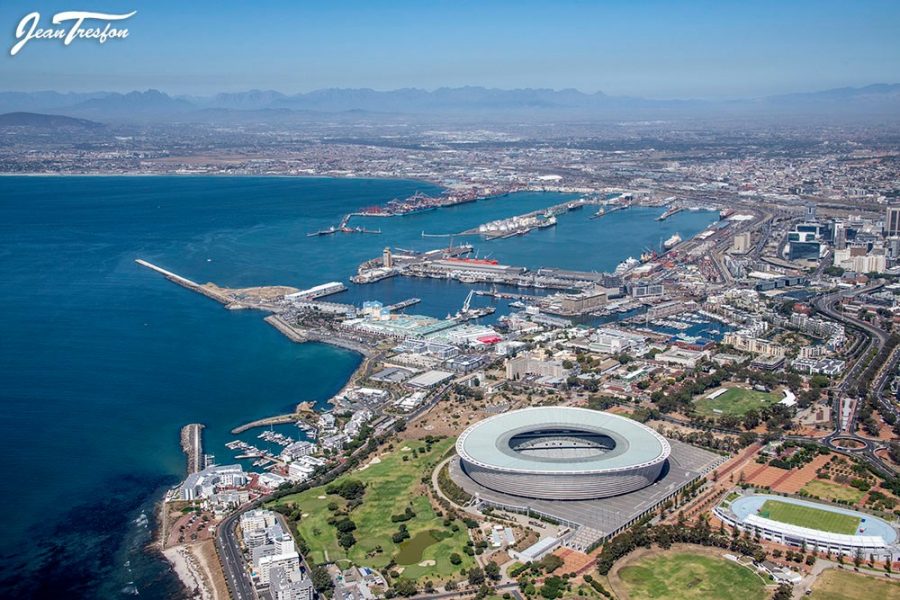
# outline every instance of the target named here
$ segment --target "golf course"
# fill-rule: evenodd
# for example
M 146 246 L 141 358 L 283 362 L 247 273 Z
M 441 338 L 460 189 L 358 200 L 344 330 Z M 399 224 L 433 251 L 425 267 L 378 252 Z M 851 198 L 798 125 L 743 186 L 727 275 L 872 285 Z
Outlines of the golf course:
M 351 564 L 381 569 L 393 563 L 392 569 L 411 579 L 429 578 L 435 581 L 447 579 L 474 564 L 473 558 L 463 552 L 468 540 L 465 524 L 458 520 L 451 521 L 437 515 L 430 502 L 422 480 L 453 444 L 454 439 L 442 439 L 429 444 L 422 440 L 398 441 L 393 449 L 371 460 L 364 466 L 341 476 L 329 485 L 312 488 L 304 492 L 283 497 L 271 505 L 282 505 L 292 510 L 290 520 L 309 548 L 309 561 L 316 563 L 335 562 L 344 569 Z M 349 544 L 348 532 L 354 541 Z

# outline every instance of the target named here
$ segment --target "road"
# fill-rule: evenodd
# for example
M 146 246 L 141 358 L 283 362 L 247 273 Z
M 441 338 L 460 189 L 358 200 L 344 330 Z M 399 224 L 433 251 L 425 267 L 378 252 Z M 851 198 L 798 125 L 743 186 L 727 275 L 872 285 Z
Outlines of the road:
M 230 515 L 223 520 L 216 529 L 215 543 L 232 600 L 257 600 L 257 596 L 247 571 L 244 567 L 244 561 L 237 538 L 236 528 L 241 514 L 245 511 L 241 510 Z
M 855 390 L 858 386 L 860 376 L 865 373 L 864 358 L 874 350 L 877 355 L 888 342 L 889 335 L 886 331 L 856 317 L 835 309 L 835 304 L 843 297 L 854 296 L 879 289 L 884 284 L 876 284 L 847 294 L 839 292 L 822 295 L 812 302 L 819 312 L 836 321 L 844 323 L 848 327 L 861 331 L 866 336 L 867 341 L 852 348 L 852 356 L 855 360 L 843 378 L 834 388 L 834 397 L 832 409 L 835 416 L 835 431 L 820 440 L 810 438 L 806 440 L 825 444 L 830 449 L 859 456 L 883 474 L 893 476 L 894 471 L 878 457 L 874 452 L 883 445 L 857 434 L 856 429 L 859 402 L 855 403 L 849 418 L 842 425 L 841 403 L 848 395 L 848 390 Z M 881 403 L 881 393 L 891 374 L 898 355 L 896 352 L 881 369 L 869 386 Z M 837 440 L 852 439 L 863 446 L 857 449 L 849 449 L 839 446 Z M 891 412 L 897 413 L 895 407 L 889 403 Z

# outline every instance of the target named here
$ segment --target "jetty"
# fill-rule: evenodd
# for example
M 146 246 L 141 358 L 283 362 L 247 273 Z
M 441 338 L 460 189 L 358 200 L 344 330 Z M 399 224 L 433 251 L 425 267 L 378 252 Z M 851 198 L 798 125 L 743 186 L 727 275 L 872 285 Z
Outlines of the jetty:
M 607 206 L 602 206 L 595 214 L 590 217 L 591 220 L 595 219 L 600 218 L 609 214 L 629 208 L 630 204 L 617 204 L 619 205 Z
M 390 305 L 384 308 L 386 311 L 393 312 L 400 310 L 419 303 L 422 299 L 413 297 Z
M 272 416 L 252 421 L 231 429 L 231 434 L 239 434 L 248 430 L 259 427 L 266 427 L 274 425 L 291 424 L 303 421 L 315 414 L 315 410 L 310 402 L 301 402 L 296 407 L 294 413 Z
M 187 469 L 189 474 L 196 473 L 204 468 L 202 440 L 201 432 L 204 427 L 202 424 L 195 423 L 184 426 L 181 430 L 180 439 L 181 443 L 181 447 L 187 458 Z
M 664 221 L 670 217 L 675 215 L 683 210 L 683 208 L 676 206 L 670 206 L 665 212 L 656 219 L 658 221 Z
M 304 343 L 308 341 L 308 337 L 303 334 L 303 332 L 289 325 L 281 316 L 272 314 L 264 318 L 264 321 L 273 327 L 293 342 L 298 343 Z
M 171 281 L 185 288 L 208 297 L 227 306 L 233 303 L 233 300 L 224 294 L 215 290 L 169 271 L 142 259 L 136 259 L 135 262 L 139 265 L 154 271 L 162 275 Z

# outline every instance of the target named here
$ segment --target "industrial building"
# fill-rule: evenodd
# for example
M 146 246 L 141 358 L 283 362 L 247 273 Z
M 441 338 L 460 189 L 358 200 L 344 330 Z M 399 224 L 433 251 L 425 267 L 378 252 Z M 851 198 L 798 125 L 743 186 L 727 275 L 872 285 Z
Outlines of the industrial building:
M 330 282 L 310 288 L 286 295 L 284 299 L 291 300 L 309 300 L 341 292 L 347 289 L 343 283 L 339 282 Z

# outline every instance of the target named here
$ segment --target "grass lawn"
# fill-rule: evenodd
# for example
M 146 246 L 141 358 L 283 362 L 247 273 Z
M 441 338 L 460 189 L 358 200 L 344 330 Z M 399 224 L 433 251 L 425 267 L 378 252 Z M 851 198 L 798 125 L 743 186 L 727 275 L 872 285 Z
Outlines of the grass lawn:
M 426 445 L 424 441 L 395 442 L 395 450 L 381 457 L 381 462 L 339 477 L 334 484 L 350 479 L 360 480 L 367 486 L 361 504 L 350 512 L 349 517 L 358 527 L 353 533 L 357 541 L 347 552 L 339 545 L 337 530 L 327 522 L 334 515 L 328 506 L 335 502 L 338 511 L 344 510 L 348 504 L 341 496 L 326 494 L 326 485 L 282 498 L 276 503 L 300 508 L 303 515 L 296 527 L 310 549 L 309 559 L 315 563 L 344 561 L 341 566 L 347 566 L 346 559 L 357 565 L 383 568 L 394 558 L 405 576 L 415 580 L 420 578 L 445 579 L 474 564 L 474 560 L 462 551 L 468 539 L 465 524 L 456 520 L 448 527 L 436 515 L 422 488 L 421 477 L 427 476 L 443 454 L 455 442 L 451 438 L 433 443 L 431 451 L 412 458 L 413 450 L 423 451 Z M 409 505 L 417 515 L 405 523 L 411 537 L 397 545 L 391 539 L 401 523 L 392 522 L 390 516 L 403 513 Z M 462 564 L 453 566 L 448 558 L 452 552 L 462 556 Z
M 731 600 L 737 598 L 741 600 L 761 600 L 766 597 L 765 582 L 756 574 L 747 568 L 725 559 L 687 552 L 670 552 L 664 554 L 645 557 L 634 564 L 622 568 L 618 573 L 626 588 L 629 597 L 633 600 L 655 599 L 678 600 L 709 599 Z
M 758 410 L 776 403 L 781 400 L 781 396 L 773 393 L 762 392 L 740 388 L 732 388 L 712 400 L 706 397 L 713 392 L 706 392 L 694 401 L 697 412 L 706 416 L 718 416 L 727 415 L 742 416 L 752 409 Z
M 860 522 L 860 518 L 823 509 L 804 506 L 773 500 L 766 500 L 760 510 L 759 515 L 776 521 L 838 534 L 854 535 Z
M 860 501 L 866 493 L 854 487 L 841 485 L 833 482 L 814 479 L 809 482 L 801 488 L 801 491 L 823 499 L 848 501 L 854 504 Z
M 823 572 L 813 584 L 811 598 L 813 600 L 853 600 L 892 599 L 900 598 L 900 582 L 862 575 L 838 569 L 830 569 Z

